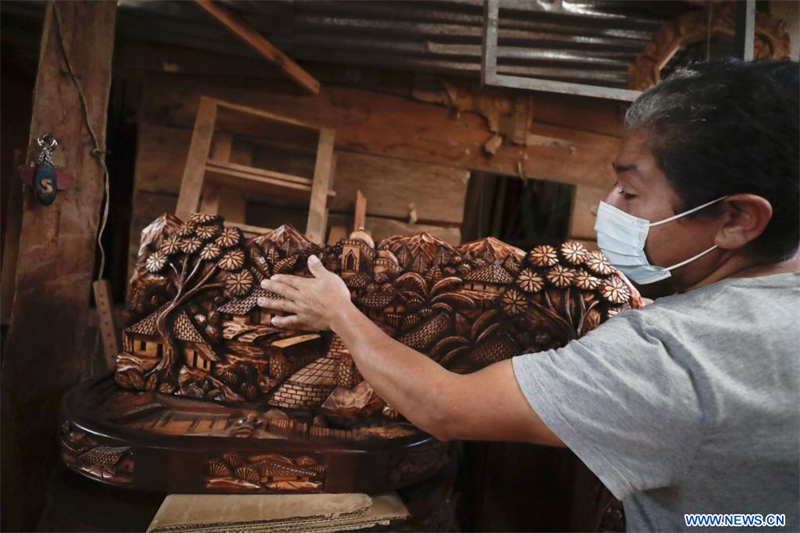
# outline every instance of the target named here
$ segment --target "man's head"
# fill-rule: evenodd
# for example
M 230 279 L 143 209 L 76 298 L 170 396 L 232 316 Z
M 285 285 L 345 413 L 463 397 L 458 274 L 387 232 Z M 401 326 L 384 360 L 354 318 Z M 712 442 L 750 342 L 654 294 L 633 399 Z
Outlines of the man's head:
M 666 266 L 677 263 L 716 243 L 718 251 L 672 273 L 679 285 L 690 285 L 732 254 L 743 255 L 758 263 L 778 262 L 795 254 L 800 240 L 798 198 L 798 123 L 800 119 L 798 100 L 800 70 L 797 63 L 785 61 L 765 61 L 752 63 L 724 62 L 698 64 L 676 71 L 672 76 L 646 92 L 632 104 L 626 115 L 626 134 L 615 162 L 618 181 L 607 202 L 631 214 L 653 221 L 657 221 L 721 197 L 726 199 L 680 220 L 651 228 L 646 250 L 652 264 Z

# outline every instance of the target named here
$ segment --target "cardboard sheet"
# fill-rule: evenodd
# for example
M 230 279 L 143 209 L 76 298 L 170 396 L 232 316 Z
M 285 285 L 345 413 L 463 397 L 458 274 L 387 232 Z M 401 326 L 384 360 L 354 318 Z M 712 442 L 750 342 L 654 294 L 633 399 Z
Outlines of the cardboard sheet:
M 408 512 L 400 498 L 394 493 L 370 497 L 364 494 L 235 495 L 211 494 L 195 495 L 181 494 L 167 496 L 149 526 L 148 533 L 175 532 L 196 532 L 211 533 L 235 531 L 246 532 L 294 533 L 305 532 L 330 532 L 368 528 L 378 525 L 388 525 L 390 521 L 408 518 Z

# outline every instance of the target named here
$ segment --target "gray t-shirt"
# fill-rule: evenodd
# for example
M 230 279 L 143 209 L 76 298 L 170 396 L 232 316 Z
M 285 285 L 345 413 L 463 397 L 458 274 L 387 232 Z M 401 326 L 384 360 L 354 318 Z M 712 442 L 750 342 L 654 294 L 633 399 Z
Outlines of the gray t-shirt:
M 730 279 L 686 293 L 662 298 L 643 309 L 626 311 L 563 348 L 513 358 L 514 374 L 528 402 L 547 426 L 577 455 L 624 504 L 628 530 L 686 530 L 684 513 L 785 514 L 786 526 L 775 531 L 800 531 L 800 321 L 800 273 Z

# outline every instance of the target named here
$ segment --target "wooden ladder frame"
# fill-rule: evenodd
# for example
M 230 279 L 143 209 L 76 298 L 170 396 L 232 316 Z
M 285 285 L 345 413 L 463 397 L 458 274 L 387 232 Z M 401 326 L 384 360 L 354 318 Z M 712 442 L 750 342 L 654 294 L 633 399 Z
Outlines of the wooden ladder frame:
M 239 214 L 225 222 L 251 233 L 261 232 L 266 229 L 244 224 L 244 197 L 235 191 L 247 191 L 296 195 L 310 194 L 309 210 L 305 234 L 311 240 L 317 243 L 324 243 L 328 215 L 327 198 L 336 194 L 332 189 L 335 131 L 258 109 L 203 96 L 200 100 L 183 175 L 175 215 L 185 221 L 192 212 L 199 211 L 217 214 L 222 210 Z M 317 131 L 318 139 L 313 179 L 230 162 L 232 135 L 222 132 L 215 133 L 217 110 L 221 107 L 258 116 L 271 121 Z M 212 138 L 216 140 L 212 152 Z

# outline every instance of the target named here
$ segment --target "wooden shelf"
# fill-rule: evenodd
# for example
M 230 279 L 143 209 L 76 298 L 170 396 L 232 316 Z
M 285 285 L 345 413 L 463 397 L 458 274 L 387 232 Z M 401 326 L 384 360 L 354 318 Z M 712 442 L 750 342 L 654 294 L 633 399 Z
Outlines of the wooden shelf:
M 268 199 L 272 201 L 284 199 L 290 204 L 301 202 L 309 207 L 305 233 L 312 242 L 323 243 L 326 232 L 329 198 L 336 195 L 331 189 L 334 158 L 335 132 L 331 129 L 312 125 L 287 117 L 203 96 L 199 104 L 175 213 L 184 220 L 199 208 L 211 214 L 223 214 L 227 219 L 244 224 L 247 195 Z M 316 156 L 314 160 L 313 177 L 305 177 L 283 172 L 254 167 L 251 154 L 238 160 L 245 164 L 231 162 L 233 136 L 225 126 L 225 113 L 218 115 L 218 108 L 242 113 L 261 124 L 264 120 L 282 123 L 282 129 L 294 129 L 313 136 L 316 144 Z M 208 186 L 204 193 L 206 181 Z
M 210 160 L 205 164 L 205 169 L 209 182 L 242 190 L 258 195 L 268 196 L 280 195 L 284 196 L 288 194 L 304 198 L 311 194 L 313 181 L 309 178 L 232 163 Z M 328 197 L 335 196 L 335 191 L 329 190 Z
M 283 180 L 289 182 L 311 186 L 313 182 L 312 178 L 308 178 L 280 172 L 220 160 L 208 159 L 206 165 L 206 170 L 214 169 L 220 172 L 229 173 L 238 177 L 242 174 L 269 179 Z

